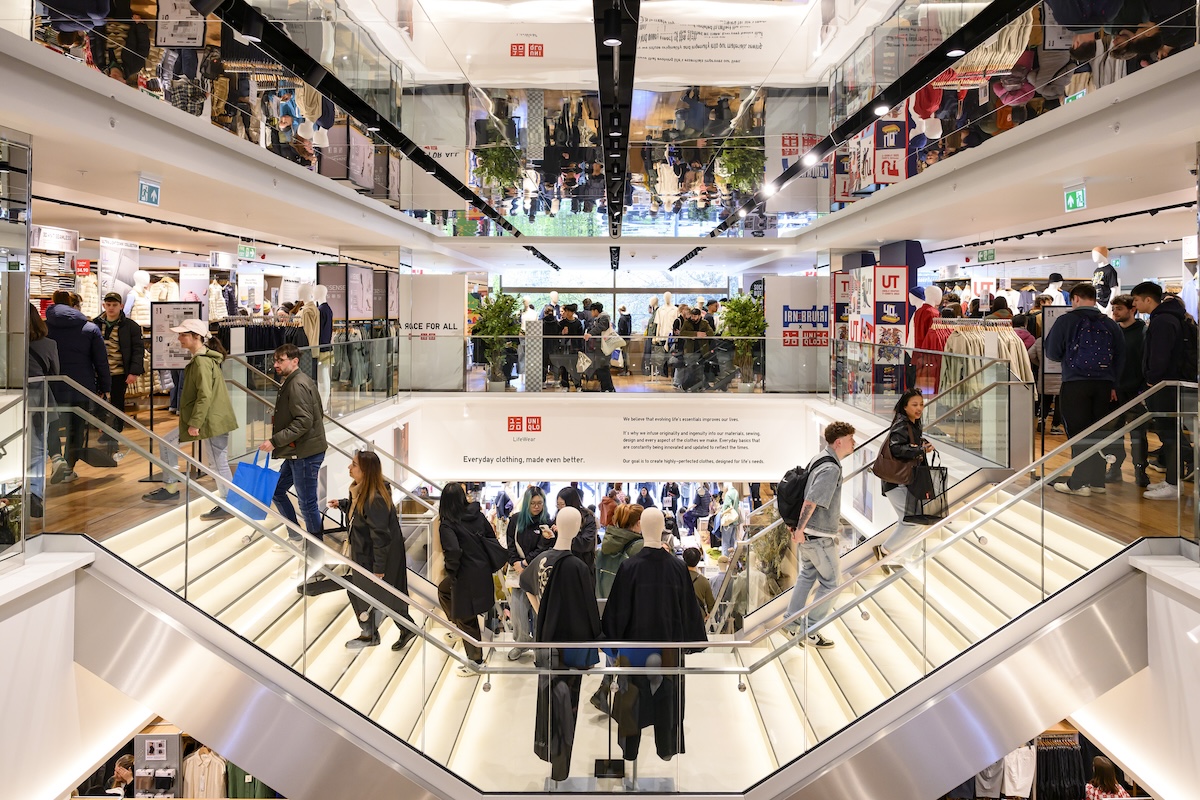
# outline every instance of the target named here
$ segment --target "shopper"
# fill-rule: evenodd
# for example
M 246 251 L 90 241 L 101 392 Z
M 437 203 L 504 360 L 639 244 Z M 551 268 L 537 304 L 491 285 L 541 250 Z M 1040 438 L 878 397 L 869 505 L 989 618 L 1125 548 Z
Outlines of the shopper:
M 988 319 L 1002 319 L 1013 320 L 1013 314 L 1008 305 L 1007 299 L 1002 296 L 997 296 L 992 299 L 992 305 L 991 312 L 985 317 Z
M 643 485 L 639 489 L 635 502 L 644 508 L 658 507 L 652 495 L 650 487 Z
M 1045 428 L 1049 418 L 1049 434 L 1062 436 L 1065 432 L 1062 425 L 1061 403 L 1059 399 L 1062 379 L 1061 371 L 1051 372 L 1047 370 L 1043 353 L 1043 338 L 1037 338 L 1029 350 L 1030 363 L 1037 381 L 1038 394 L 1035 404 L 1037 417 L 1036 430 L 1041 433 Z
M 1150 387 L 1165 381 L 1195 380 L 1196 363 L 1188 364 L 1186 337 L 1195 342 L 1196 324 L 1187 314 L 1182 302 L 1172 296 L 1164 296 L 1161 287 L 1147 280 L 1135 286 L 1131 293 L 1136 312 L 1150 315 L 1145 333 L 1142 363 L 1145 386 Z M 1180 463 L 1190 461 L 1180 445 L 1179 419 L 1168 415 L 1178 412 L 1179 389 L 1165 388 L 1147 397 L 1146 405 L 1154 416 L 1153 425 L 1162 445 L 1159 461 L 1165 470 L 1164 480 L 1150 485 L 1144 495 L 1147 499 L 1176 499 L 1179 495 Z M 1185 463 L 1185 476 L 1191 469 Z
M 716 520 L 722 545 L 722 554 L 731 556 L 738 540 L 741 527 L 741 516 L 738 492 L 733 486 L 725 488 Z
M 716 605 L 716 601 L 711 584 L 706 576 L 699 570 L 698 566 L 702 559 L 701 551 L 694 547 L 689 547 L 683 551 L 683 559 L 688 570 L 697 599 L 705 616 L 711 614 Z
M 1117 404 L 1123 406 L 1142 392 L 1145 385 L 1143 359 L 1146 324 L 1136 316 L 1132 295 L 1119 295 L 1111 300 L 1112 316 L 1124 332 L 1125 348 L 1125 360 L 1117 390 Z M 1136 486 L 1148 487 L 1150 483 L 1147 473 L 1148 450 L 1147 439 L 1148 424 L 1142 424 L 1130 430 L 1130 453 L 1134 468 Z M 1105 477 L 1107 483 L 1118 483 L 1123 481 L 1122 467 L 1126 457 L 1123 436 L 1109 444 L 1104 450 L 1106 457 L 1113 457 Z M 1119 424 L 1123 424 L 1140 416 L 1146 411 L 1140 404 L 1125 414 Z
M 163 441 L 175 449 L 181 443 L 201 441 L 205 460 L 227 483 L 232 483 L 232 475 L 228 462 L 229 434 L 239 427 L 226 387 L 221 367 L 225 355 L 217 339 L 208 339 L 208 327 L 202 320 L 191 319 L 170 330 L 178 335 L 179 344 L 192 355 L 184 371 L 178 425 L 163 436 Z M 175 504 L 180 502 L 179 475 L 164 469 L 164 486 L 142 496 L 143 501 L 154 503 Z M 201 520 L 210 521 L 229 519 L 233 515 L 220 504 L 201 515 Z M 223 501 L 227 495 L 227 486 L 219 483 L 215 491 Z M 188 468 L 180 459 L 179 474 L 187 474 Z M 160 449 L 160 456 L 166 462 L 170 457 Z
M 561 330 L 561 325 L 555 315 L 555 307 L 549 305 L 544 308 L 542 318 L 543 352 L 543 379 L 545 388 L 555 384 L 553 371 L 552 355 L 559 353 L 561 349 L 562 340 L 558 338 Z
M 680 505 L 681 491 L 679 484 L 676 482 L 668 482 L 663 484 L 660 496 L 661 506 L 665 512 L 670 512 L 672 515 L 677 513 Z
M 119 293 L 109 292 L 104 297 L 102 314 L 93 319 L 93 323 L 100 329 L 106 352 L 111 378 L 110 404 L 119 412 L 125 411 L 125 399 L 127 388 L 136 384 L 139 376 L 145 373 L 145 352 L 141 326 L 126 316 L 123 311 L 123 301 Z M 117 415 L 111 415 L 110 426 L 118 433 L 124 429 L 123 421 Z M 115 448 L 115 441 L 105 432 L 99 438 L 100 444 Z
M 30 459 L 28 471 L 30 482 L 30 516 L 36 518 L 43 517 L 45 489 L 47 418 L 53 418 L 55 413 L 36 410 L 55 406 L 55 387 L 48 379 L 60 373 L 60 367 L 57 346 L 54 340 L 49 338 L 47 325 L 34 305 L 29 303 L 29 356 L 26 363 L 27 378 L 42 378 L 47 379 L 36 383 L 30 382 L 28 402 L 34 410 L 31 415 L 31 436 Z
M 329 506 L 345 511 L 348 516 L 347 530 L 353 562 L 402 593 L 407 593 L 407 563 L 404 537 L 390 489 L 384 479 L 381 462 L 377 453 L 365 450 L 357 450 L 348 467 L 350 479 L 349 498 L 329 501 Z M 356 570 L 352 574 L 352 584 L 377 602 L 373 604 L 349 591 L 349 600 L 361 629 L 360 636 L 345 643 L 348 649 L 360 649 L 380 644 L 379 627 L 384 615 L 383 607 L 391 608 L 413 625 L 411 629 L 398 624 L 399 639 L 391 648 L 396 652 L 416 638 L 416 623 L 412 620 L 407 603 L 387 592 L 366 577 L 365 573 Z
M 54 393 L 56 402 L 63 406 L 72 406 L 89 413 L 95 410 L 91 397 L 95 395 L 107 398 L 111 385 L 108 361 L 100 331 L 81 311 L 72 306 L 72 293 L 60 290 L 52 294 L 53 304 L 46 308 L 46 323 L 49 336 L 57 346 L 61 373 L 82 387 L 82 391 L 65 382 L 55 382 Z M 65 433 L 65 451 L 60 443 L 57 431 L 50 436 L 53 465 L 51 483 L 70 482 L 78 478 L 75 468 L 85 446 L 88 424 L 78 413 L 65 412 L 59 414 L 59 430 Z
M 600 392 L 615 392 L 612 378 L 610 357 L 603 352 L 602 341 L 605 332 L 611 329 L 612 325 L 609 315 L 605 314 L 601 303 L 592 303 L 590 307 L 591 321 L 584 339 L 587 344 L 589 354 L 592 360 L 595 375 L 601 386 Z
M 283 380 L 277 395 L 272 422 L 272 436 L 261 444 L 259 449 L 283 460 L 273 500 L 281 515 L 298 528 L 295 508 L 287 494 L 294 484 L 307 533 L 317 541 L 321 541 L 323 525 L 317 497 L 319 472 L 327 447 L 323 418 L 323 408 L 315 382 L 299 369 L 300 352 L 296 345 L 287 343 L 274 350 L 274 368 Z M 289 539 L 298 543 L 301 538 L 289 530 Z
M 572 545 L 572 551 L 582 559 L 590 567 L 594 569 L 596 558 L 597 532 L 597 523 L 595 513 L 583 506 L 579 490 L 572 485 L 559 491 L 556 498 L 556 509 L 560 512 L 563 508 L 572 507 L 579 511 L 582 519 L 581 528 Z
M 469 502 L 463 485 L 452 481 L 443 487 L 439 505 L 439 539 L 444 557 L 446 576 L 438 586 L 439 604 L 451 621 L 469 636 L 477 640 L 481 638 L 479 615 L 487 613 L 494 607 L 493 575 L 485 548 L 484 538 L 496 538 L 493 528 L 481 511 L 478 502 Z M 484 663 L 482 647 L 464 640 L 466 656 L 477 665 Z M 478 673 L 464 664 L 456 671 L 459 676 L 468 677 Z
M 1085 800 L 1106 800 L 1110 798 L 1129 798 L 1130 796 L 1117 780 L 1115 767 L 1109 759 L 1103 756 L 1096 756 L 1093 760 L 1093 775 L 1085 790 Z
M 886 443 L 893 458 L 904 462 L 921 463 L 927 454 L 934 451 L 934 445 L 924 437 L 922 419 L 925 403 L 924 397 L 919 389 L 909 389 L 901 395 L 893 410 L 893 420 Z M 882 484 L 882 491 L 895 510 L 897 522 L 889 534 L 881 544 L 874 546 L 874 553 L 879 560 L 885 559 L 893 549 L 907 543 L 922 526 L 904 521 L 909 494 L 908 485 L 895 484 L 885 480 Z M 884 567 L 885 572 L 891 572 L 891 567 Z
M 1044 353 L 1047 358 L 1060 362 L 1062 369 L 1062 387 L 1060 395 L 1067 435 L 1073 439 L 1072 456 L 1077 462 L 1071 476 L 1054 483 L 1054 489 L 1062 493 L 1085 497 L 1106 492 L 1104 484 L 1105 462 L 1099 451 L 1083 459 L 1082 454 L 1100 440 L 1097 435 L 1081 436 L 1082 432 L 1108 414 L 1116 397 L 1116 389 L 1124 362 L 1124 335 L 1117 323 L 1102 314 L 1096 306 L 1096 289 L 1091 283 L 1079 283 L 1070 292 L 1072 310 L 1059 318 L 1044 337 Z
M 573 383 L 576 389 L 581 388 L 581 376 L 578 371 L 577 366 L 578 354 L 582 351 L 584 330 L 582 321 L 575 317 L 579 307 L 575 304 L 567 304 L 562 307 L 562 320 L 559 324 L 559 335 L 566 338 L 560 340 L 560 350 L 563 360 L 563 365 L 560 369 L 559 374 L 561 387 L 569 389 Z
M 618 568 L 623 561 L 640 551 L 643 545 L 641 530 L 641 517 L 645 509 L 639 504 L 622 504 L 616 507 L 612 523 L 606 528 L 605 533 L 596 562 L 597 584 L 597 595 L 602 598 L 607 596 Z
M 854 427 L 847 422 L 832 422 L 823 431 L 826 448 L 809 463 L 805 496 L 796 527 L 791 529 L 793 542 L 798 544 L 799 571 L 785 617 L 794 617 L 805 608 L 814 585 L 819 583 L 814 602 L 827 598 L 840 583 L 840 566 L 837 542 L 841 504 L 842 470 L 839 462 L 855 450 Z M 819 604 L 809 612 L 806 624 L 804 619 L 791 620 L 786 630 L 791 635 L 803 634 L 807 628 L 817 624 L 829 614 L 832 597 L 827 602 Z M 818 648 L 830 648 L 835 644 L 822 634 L 815 632 L 804 636 L 803 643 Z
M 506 581 L 510 615 L 514 631 L 514 642 L 532 642 L 533 620 L 532 609 L 526 596 L 518 584 L 519 577 L 539 553 L 552 547 L 555 541 L 555 534 L 551 528 L 552 520 L 547 510 L 545 493 L 539 486 L 531 485 L 525 490 L 516 512 L 509 518 L 506 534 L 510 579 Z M 527 652 L 527 648 L 515 647 L 509 650 L 508 659 L 514 662 Z

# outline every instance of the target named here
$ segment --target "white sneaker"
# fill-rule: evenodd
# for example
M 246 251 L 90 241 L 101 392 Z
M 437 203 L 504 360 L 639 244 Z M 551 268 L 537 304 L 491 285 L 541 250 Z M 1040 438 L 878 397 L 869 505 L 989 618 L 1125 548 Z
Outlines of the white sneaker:
M 1067 482 L 1062 482 L 1052 485 L 1056 492 L 1083 497 L 1090 497 L 1092 493 L 1091 489 L 1086 486 L 1076 489 L 1072 489 Z
M 460 677 L 479 677 L 480 673 L 471 667 L 465 664 L 459 666 L 456 670 L 456 674 Z
M 1089 488 L 1091 494 L 1097 494 L 1102 495 L 1107 493 L 1107 489 L 1102 486 L 1090 486 Z
M 1171 485 L 1165 481 L 1161 481 L 1149 484 L 1146 488 L 1146 492 L 1153 491 L 1161 489 Z
M 1178 499 L 1180 495 L 1178 485 L 1167 484 L 1165 486 L 1148 490 L 1143 494 L 1144 498 L 1153 500 L 1164 499 Z

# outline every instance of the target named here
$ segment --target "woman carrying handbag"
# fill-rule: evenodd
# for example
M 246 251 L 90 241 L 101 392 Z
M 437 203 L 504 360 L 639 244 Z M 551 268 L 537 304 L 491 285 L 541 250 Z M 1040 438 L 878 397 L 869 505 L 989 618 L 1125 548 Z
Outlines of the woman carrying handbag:
M 908 504 L 909 487 L 912 483 L 916 466 L 924 463 L 926 454 L 934 452 L 934 446 L 922 434 L 922 418 L 925 402 L 919 389 L 909 389 L 901 395 L 894 409 L 894 419 L 885 442 L 872 468 L 873 473 L 881 478 L 883 493 L 895 509 L 897 524 L 882 544 L 874 546 L 874 553 L 879 560 L 886 558 L 891 550 L 906 543 L 925 526 L 905 521 Z M 884 567 L 885 572 L 891 573 L 891 567 Z

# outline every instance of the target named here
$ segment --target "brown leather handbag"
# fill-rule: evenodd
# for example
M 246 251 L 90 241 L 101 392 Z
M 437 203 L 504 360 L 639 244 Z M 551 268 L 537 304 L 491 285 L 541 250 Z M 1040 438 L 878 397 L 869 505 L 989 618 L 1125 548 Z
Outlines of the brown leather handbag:
M 907 486 L 912 482 L 914 468 L 921 459 L 907 460 L 896 459 L 891 452 L 890 445 L 890 431 L 881 448 L 878 455 L 871 467 L 871 472 L 885 482 Z M 917 444 L 914 440 L 912 444 Z

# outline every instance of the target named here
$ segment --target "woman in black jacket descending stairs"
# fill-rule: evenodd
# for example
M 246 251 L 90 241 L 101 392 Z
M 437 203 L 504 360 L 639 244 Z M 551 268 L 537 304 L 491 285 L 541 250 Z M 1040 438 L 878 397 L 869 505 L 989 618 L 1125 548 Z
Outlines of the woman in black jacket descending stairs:
M 895 459 L 904 462 L 921 463 L 927 454 L 934 451 L 934 445 L 923 436 L 922 419 L 925 403 L 922 393 L 917 389 L 909 389 L 901 395 L 894 409 L 894 420 L 888 435 L 886 445 Z M 882 544 L 873 546 L 877 558 L 882 560 L 895 548 L 906 544 L 924 526 L 904 521 L 908 498 L 908 485 L 896 484 L 883 480 L 882 491 L 896 511 L 897 524 Z M 884 567 L 885 571 L 890 572 L 891 567 Z M 914 553 L 909 553 L 906 557 L 911 558 Z

